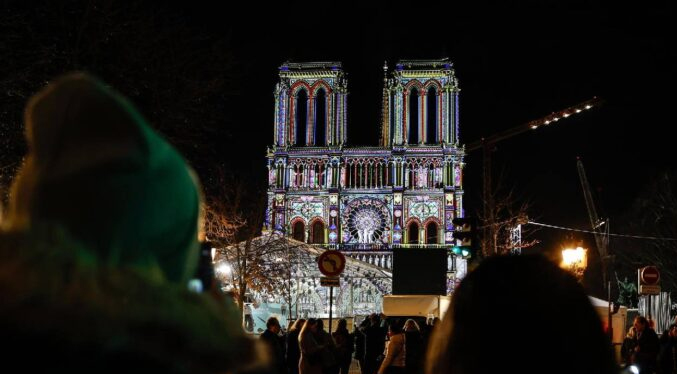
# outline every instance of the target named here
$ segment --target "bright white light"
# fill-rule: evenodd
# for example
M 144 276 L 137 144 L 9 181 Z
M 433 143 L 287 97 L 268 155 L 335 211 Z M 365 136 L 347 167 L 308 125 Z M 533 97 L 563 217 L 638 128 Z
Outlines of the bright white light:
M 551 122 L 548 120 L 547 120 L 543 123 L 546 125 L 547 125 Z
M 536 125 L 531 125 L 531 129 L 536 129 L 539 127 Z
M 585 109 L 589 109 L 593 107 L 591 105 L 587 105 L 586 104 Z
M 630 365 L 629 368 L 630 372 L 632 372 L 634 374 L 639 374 L 639 370 L 637 366 L 635 365 Z
M 565 118 L 569 117 L 569 115 L 570 114 L 566 113 L 562 116 Z
M 223 263 L 217 266 L 216 270 L 219 274 L 220 273 L 224 274 L 231 273 L 232 269 L 232 268 L 229 264 L 225 263 Z
M 576 109 L 576 113 L 580 113 L 581 111 L 581 109 Z
M 211 248 L 211 256 L 212 262 L 214 261 L 217 249 L 215 248 Z
M 577 247 L 576 249 L 566 249 L 562 251 L 562 256 L 563 260 L 562 263 L 562 267 L 569 268 L 576 266 L 581 267 L 585 267 L 587 264 L 586 250 L 581 247 Z
M 553 120 L 553 121 L 557 121 L 560 119 L 558 117 L 554 117 Z

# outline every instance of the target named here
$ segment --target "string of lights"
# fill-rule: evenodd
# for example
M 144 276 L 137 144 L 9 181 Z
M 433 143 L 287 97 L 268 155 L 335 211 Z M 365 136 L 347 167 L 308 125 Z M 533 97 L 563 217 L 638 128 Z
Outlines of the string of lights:
M 611 233 L 605 233 L 602 235 L 609 236 L 626 238 L 641 239 L 653 240 L 670 241 L 677 241 L 677 238 L 656 237 L 650 236 L 644 236 L 623 234 Z M 528 221 L 527 224 L 549 228 L 561 230 L 594 234 L 599 234 L 599 232 L 592 231 L 567 227 L 553 225 L 536 222 L 532 221 Z

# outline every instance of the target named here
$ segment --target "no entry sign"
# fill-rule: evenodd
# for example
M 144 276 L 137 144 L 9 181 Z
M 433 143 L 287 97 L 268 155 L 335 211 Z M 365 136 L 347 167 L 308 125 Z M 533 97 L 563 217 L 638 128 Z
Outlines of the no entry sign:
M 643 284 L 648 285 L 658 285 L 660 278 L 660 274 L 658 270 L 655 266 L 646 266 L 641 270 L 640 274 L 640 278 Z

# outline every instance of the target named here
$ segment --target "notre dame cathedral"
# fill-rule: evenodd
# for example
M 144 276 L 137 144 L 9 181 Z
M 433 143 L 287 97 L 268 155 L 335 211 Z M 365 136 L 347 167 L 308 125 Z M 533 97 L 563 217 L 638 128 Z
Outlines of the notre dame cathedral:
M 463 216 L 463 188 L 464 148 L 458 143 L 459 123 L 459 85 L 451 62 L 447 58 L 436 60 L 403 60 L 390 67 L 385 63 L 382 97 L 381 139 L 378 147 L 348 147 L 348 121 L 357 122 L 347 113 L 348 83 L 340 62 L 285 63 L 279 67 L 279 81 L 275 88 L 274 139 L 267 156 L 269 176 L 268 205 L 265 230 L 283 233 L 299 241 L 329 248 L 336 248 L 386 268 L 390 267 L 389 249 L 395 247 L 439 246 L 449 248 L 452 244 L 452 218 Z M 455 262 L 450 254 L 450 267 L 456 267 Z

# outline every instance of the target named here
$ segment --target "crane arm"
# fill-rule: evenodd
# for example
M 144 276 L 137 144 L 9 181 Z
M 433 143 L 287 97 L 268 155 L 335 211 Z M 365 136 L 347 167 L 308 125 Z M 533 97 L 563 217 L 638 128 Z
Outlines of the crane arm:
M 596 210 L 591 192 L 582 161 L 581 161 L 580 157 L 577 161 L 577 167 L 584 195 L 586 205 L 592 229 L 595 233 L 594 235 L 597 247 L 601 258 L 603 258 L 607 255 L 604 243 L 603 235 L 600 231 L 599 227 L 601 224 Z
M 560 120 L 602 104 L 602 100 L 594 96 L 593 98 L 548 115 L 522 124 L 495 134 L 477 141 L 475 141 L 466 145 L 466 151 L 473 151 L 482 148 L 483 144 L 488 144 L 495 143 L 500 141 L 530 130 L 534 130 L 538 128 Z

